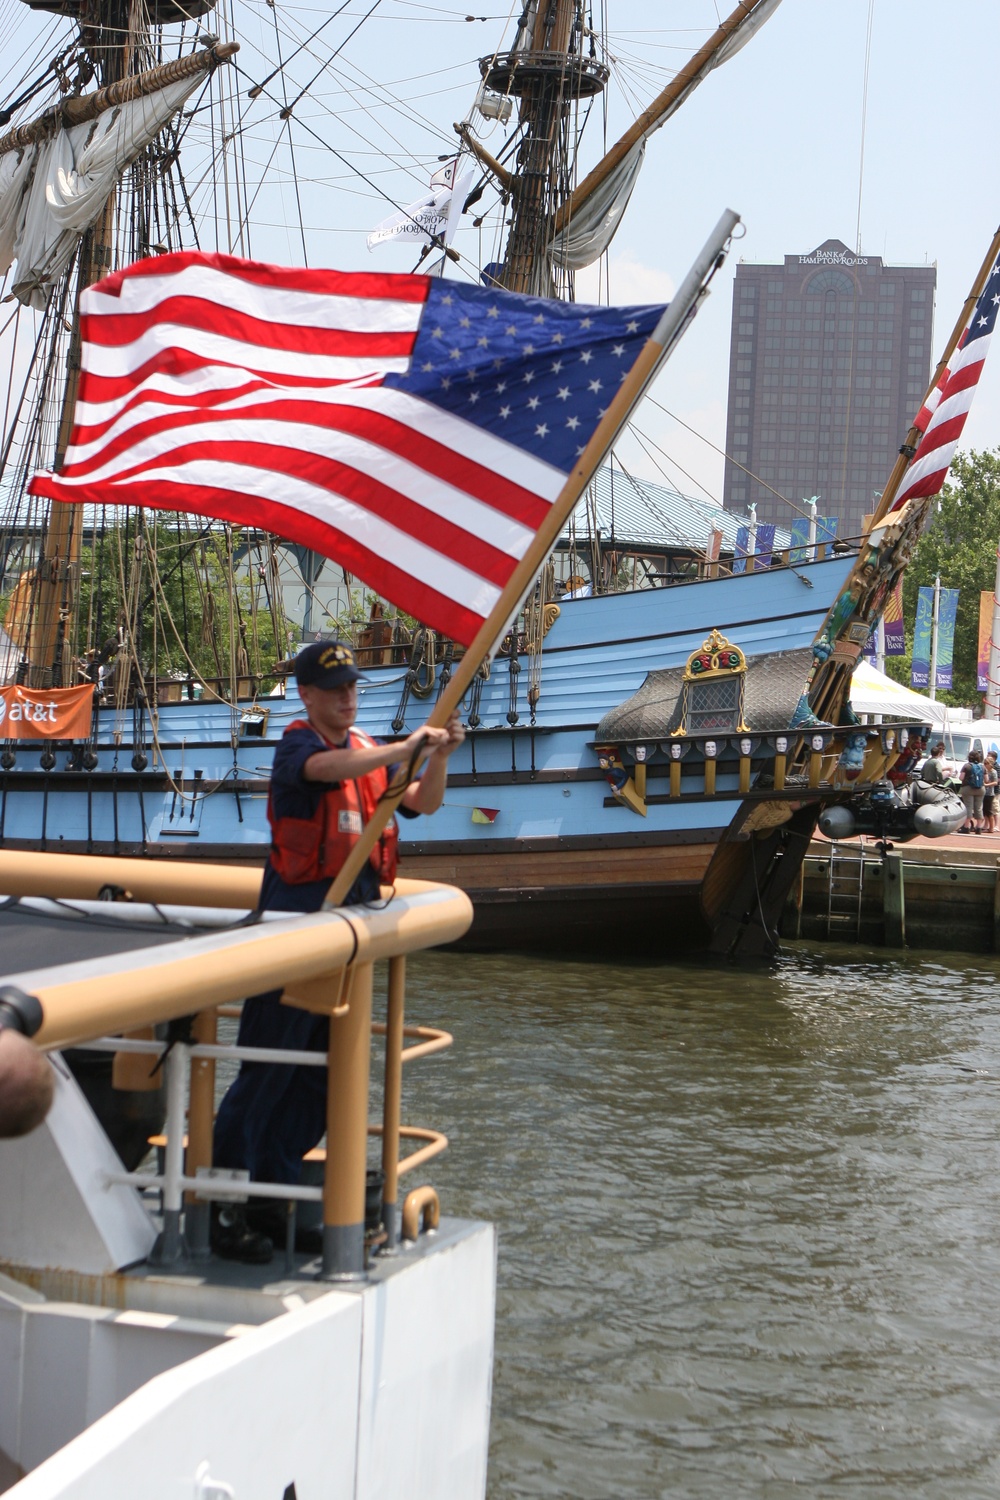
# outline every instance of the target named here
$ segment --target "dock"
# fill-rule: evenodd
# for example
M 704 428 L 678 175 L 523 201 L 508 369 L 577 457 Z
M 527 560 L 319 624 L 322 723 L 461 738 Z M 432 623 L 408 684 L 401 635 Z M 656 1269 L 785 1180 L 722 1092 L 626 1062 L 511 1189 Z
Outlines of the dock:
M 937 839 L 918 838 L 883 852 L 873 837 L 834 843 L 818 836 L 811 842 L 797 882 L 789 896 L 782 925 L 782 936 L 878 945 L 893 948 L 915 947 L 967 952 L 1000 952 L 1000 835 L 955 835 Z

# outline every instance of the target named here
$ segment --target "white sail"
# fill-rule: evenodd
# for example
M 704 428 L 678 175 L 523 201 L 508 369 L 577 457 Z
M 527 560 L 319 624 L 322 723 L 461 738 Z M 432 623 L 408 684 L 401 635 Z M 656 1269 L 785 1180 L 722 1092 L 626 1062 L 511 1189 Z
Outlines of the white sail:
M 48 289 L 68 268 L 82 233 L 94 223 L 106 203 L 122 171 L 148 146 L 192 92 L 204 82 L 204 74 L 198 73 L 176 81 L 152 93 L 105 111 L 92 121 L 56 132 L 52 137 L 0 156 L 0 275 L 17 262 L 13 293 L 22 303 L 44 309 Z
M 586 200 L 567 226 L 552 242 L 548 249 L 548 256 L 552 263 L 570 271 L 579 270 L 594 262 L 607 248 L 617 230 L 640 172 L 645 154 L 645 139 L 635 145 L 617 166 Z
M 665 103 L 619 164 L 574 207 L 571 220 L 549 245 L 547 253 L 551 263 L 571 271 L 579 270 L 595 261 L 608 247 L 623 216 L 642 165 L 645 144 L 667 121 L 713 70 L 727 62 L 741 50 L 774 13 L 782 0 L 763 0 L 735 29 L 689 80 L 686 87 Z

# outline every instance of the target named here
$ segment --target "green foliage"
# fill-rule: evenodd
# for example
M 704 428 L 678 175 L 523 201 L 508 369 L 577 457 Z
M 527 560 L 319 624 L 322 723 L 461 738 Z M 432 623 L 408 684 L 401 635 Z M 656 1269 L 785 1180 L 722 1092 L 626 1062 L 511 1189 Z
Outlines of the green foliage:
M 898 681 L 909 684 L 918 587 L 931 585 L 939 573 L 942 586 L 960 589 L 956 622 L 953 691 L 937 694 L 942 703 L 980 708 L 983 702 L 976 685 L 980 591 L 994 588 L 1000 530 L 1000 449 L 957 455 L 947 485 L 940 498 L 940 513 L 934 514 L 931 526 L 920 541 L 904 579 L 903 599 L 908 651 L 905 657 L 886 658 L 886 672 Z
M 185 516 L 178 527 L 176 515 L 148 516 L 140 524 L 132 517 L 97 530 L 81 549 L 79 583 L 75 601 L 75 654 L 83 659 L 94 649 L 107 661 L 115 655 L 119 630 L 131 635 L 143 675 L 229 678 L 235 644 L 237 674 L 267 677 L 276 660 L 286 653 L 276 645 L 273 619 L 252 556 L 241 555 L 242 534 L 235 528 L 191 525 Z M 7 615 L 11 595 L 0 596 L 0 621 Z

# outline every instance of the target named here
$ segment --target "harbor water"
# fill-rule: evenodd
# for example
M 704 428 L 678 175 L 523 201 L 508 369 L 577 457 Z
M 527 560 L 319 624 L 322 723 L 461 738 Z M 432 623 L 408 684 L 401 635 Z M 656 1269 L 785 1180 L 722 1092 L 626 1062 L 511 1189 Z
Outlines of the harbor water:
M 403 1118 L 447 1130 L 451 1149 L 416 1176 L 439 1186 L 445 1211 L 496 1220 L 501 1244 L 489 1498 L 756 1497 L 994 1497 L 1000 1487 L 1000 995 L 994 959 L 796 946 L 757 972 L 699 965 L 617 966 L 497 956 L 425 954 L 410 961 L 408 1019 L 451 1028 L 454 1050 L 406 1068 Z

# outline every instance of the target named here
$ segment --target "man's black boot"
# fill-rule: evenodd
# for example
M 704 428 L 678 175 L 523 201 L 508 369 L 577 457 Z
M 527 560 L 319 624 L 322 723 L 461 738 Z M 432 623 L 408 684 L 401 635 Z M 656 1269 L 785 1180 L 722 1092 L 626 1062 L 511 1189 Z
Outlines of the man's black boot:
M 273 1242 L 268 1236 L 253 1229 L 248 1225 L 243 1204 L 213 1203 L 210 1230 L 210 1245 L 213 1253 L 221 1258 L 248 1264 L 267 1264 L 273 1259 Z

